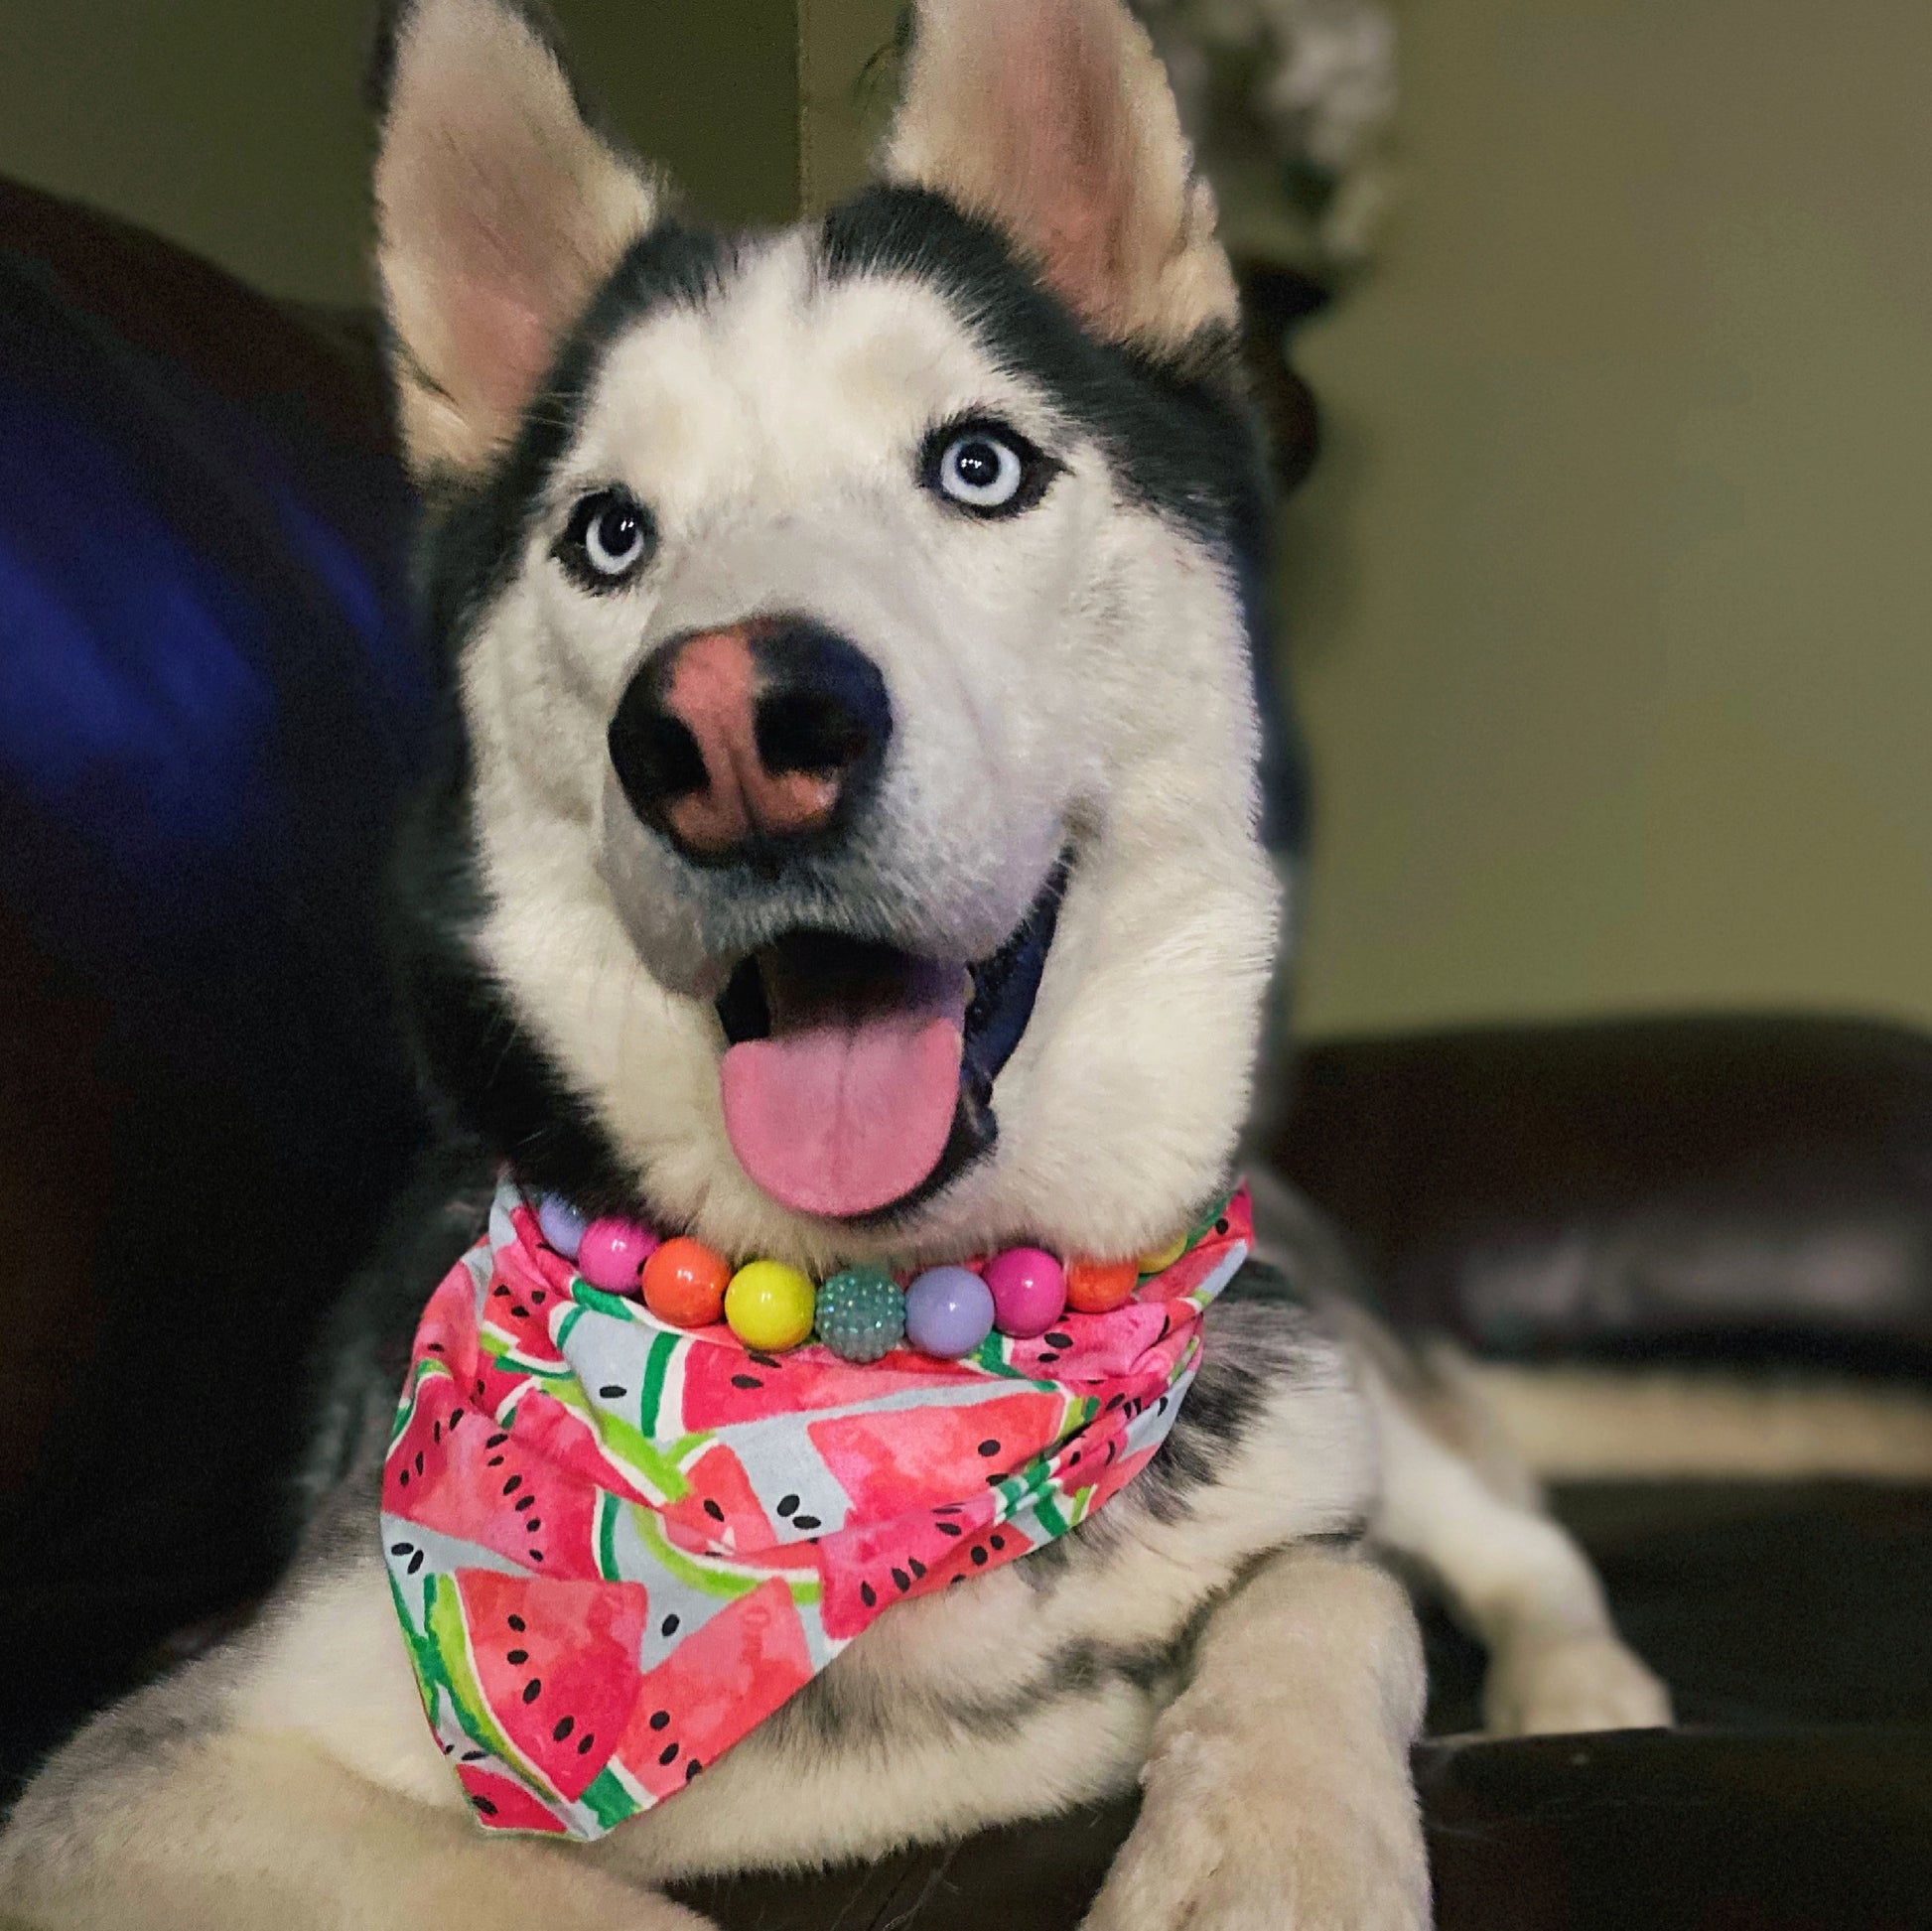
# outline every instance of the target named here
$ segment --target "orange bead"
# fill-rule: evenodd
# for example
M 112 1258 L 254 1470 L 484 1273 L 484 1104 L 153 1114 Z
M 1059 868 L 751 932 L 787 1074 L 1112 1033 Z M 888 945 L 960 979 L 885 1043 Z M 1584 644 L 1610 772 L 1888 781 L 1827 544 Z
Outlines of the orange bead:
M 1082 1258 L 1071 1261 L 1066 1274 L 1066 1302 L 1071 1310 L 1082 1313 L 1103 1313 L 1122 1306 L 1131 1296 L 1137 1283 L 1139 1270 L 1136 1261 L 1107 1262 Z
M 680 1236 L 663 1243 L 642 1266 L 642 1293 L 646 1308 L 661 1320 L 678 1327 L 697 1328 L 713 1324 L 722 1317 L 724 1299 L 732 1271 L 725 1259 L 695 1239 Z

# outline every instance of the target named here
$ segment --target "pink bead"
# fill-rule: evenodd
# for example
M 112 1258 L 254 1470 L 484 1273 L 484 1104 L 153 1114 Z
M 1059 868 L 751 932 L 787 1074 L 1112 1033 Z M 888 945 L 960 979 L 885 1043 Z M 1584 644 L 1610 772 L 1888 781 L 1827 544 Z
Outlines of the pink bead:
M 584 1232 L 577 1256 L 577 1272 L 592 1286 L 608 1293 L 634 1294 L 640 1292 L 640 1269 L 660 1243 L 657 1236 L 641 1223 L 609 1215 L 591 1222 Z
M 1005 1250 L 987 1264 L 982 1275 L 994 1299 L 996 1328 L 1011 1338 L 1033 1338 L 1045 1332 L 1065 1312 L 1065 1273 L 1058 1259 L 1038 1248 L 1022 1247 Z

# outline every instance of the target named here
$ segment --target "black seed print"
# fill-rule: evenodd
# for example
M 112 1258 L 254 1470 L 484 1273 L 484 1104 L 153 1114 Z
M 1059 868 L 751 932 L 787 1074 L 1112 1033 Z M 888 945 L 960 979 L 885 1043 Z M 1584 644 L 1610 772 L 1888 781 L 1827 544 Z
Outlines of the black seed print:
M 1078 1464 L 1081 1459 L 1082 1451 L 1076 1449 L 1070 1454 L 1067 1466 L 1071 1467 Z
M 514 1318 L 527 1318 L 529 1310 L 519 1303 L 513 1303 L 510 1312 Z
M 407 1565 L 407 1574 L 413 1576 L 421 1570 L 425 1559 L 424 1552 L 419 1549 L 412 1554 Z
M 714 1498 L 706 1497 L 703 1503 L 704 1512 L 715 1520 L 722 1523 L 725 1519 L 725 1513 L 721 1505 Z
M 526 1628 L 526 1622 L 520 1615 L 512 1614 L 507 1619 L 507 1626 L 516 1632 L 523 1632 Z
M 1219 1218 L 1215 1224 L 1215 1233 L 1220 1236 L 1226 1236 L 1230 1230 L 1230 1222 L 1225 1218 Z
M 399 1470 L 399 1485 L 406 1488 L 409 1483 L 410 1475 L 408 1469 Z
M 653 1713 L 648 1721 L 651 1729 L 660 1731 L 669 1725 L 670 1714 L 665 1710 L 660 1710 Z
M 543 1552 L 532 1548 L 528 1553 L 531 1560 L 541 1563 L 544 1559 Z
M 860 1587 L 860 1595 L 863 1603 L 869 1608 L 877 1605 L 877 1594 L 870 1583 L 862 1582 Z
M 747 1349 L 747 1358 L 765 1369 L 779 1370 L 783 1364 L 779 1359 L 763 1352 Z
M 991 1546 L 997 1552 L 1003 1552 L 1007 1543 L 1002 1535 L 996 1533 L 990 1537 Z
M 534 1702 L 541 1692 L 541 1679 L 533 1678 L 525 1687 L 520 1700 L 527 1705 Z
M 667 1638 L 675 1634 L 680 1625 L 680 1617 L 674 1613 L 666 1616 L 661 1625 L 661 1634 Z
M 466 1411 L 459 1407 L 453 1411 L 449 1419 L 449 1425 L 452 1431 L 458 1426 L 465 1417 Z
M 627 1391 L 624 1387 L 613 1384 L 600 1387 L 599 1392 L 600 1398 L 608 1400 L 618 1400 L 625 1398 Z
M 460 1760 L 467 1763 L 481 1761 L 484 1759 L 486 1753 L 481 1750 L 472 1749 L 464 1752 Z
M 441 1745 L 442 1752 L 446 1757 L 454 1754 L 454 1746 L 444 1741 Z
M 658 1759 L 660 1766 L 667 1766 L 673 1762 L 679 1754 L 680 1747 L 675 1741 L 667 1744 L 661 1752 Z
M 492 1298 L 507 1298 L 509 1294 L 508 1287 L 499 1285 L 492 1290 Z
M 980 1442 L 977 1452 L 983 1457 L 991 1457 L 999 1453 L 1001 1445 L 997 1440 L 990 1439 Z
M 406 1542 L 401 1542 L 390 1546 L 389 1552 L 392 1556 L 400 1558 L 413 1553 L 413 1545 Z
M 897 1588 L 901 1592 L 908 1590 L 910 1586 L 910 1579 L 904 1571 L 895 1566 L 891 1571 L 892 1579 Z
M 703 1766 L 700 1761 L 693 1759 L 687 1762 L 685 1776 L 687 1783 L 695 1778 L 701 1773 Z
M 522 1475 L 514 1474 L 505 1481 L 502 1488 L 502 1493 L 507 1496 L 515 1491 L 522 1483 Z
M 776 1513 L 782 1519 L 789 1519 L 796 1511 L 800 1505 L 800 1497 L 795 1494 L 787 1494 L 776 1503 Z
M 547 1298 L 546 1291 L 534 1291 L 530 1298 L 533 1305 L 541 1306 Z
M 502 1454 L 498 1453 L 487 1458 L 485 1465 L 489 1467 L 496 1467 L 502 1465 L 505 1458 Z
M 762 1388 L 763 1384 L 761 1380 L 757 1377 L 746 1374 L 734 1374 L 731 1378 L 731 1383 L 734 1387 L 750 1390 Z
M 983 1546 L 975 1545 L 970 1552 L 972 1562 L 976 1566 L 984 1566 L 988 1560 L 988 1552 Z
M 1117 1392 L 1109 1397 L 1105 1405 L 1105 1411 L 1111 1411 L 1117 1408 L 1122 1404 L 1124 1397 L 1121 1393 Z
M 553 1726 L 552 1739 L 560 1742 L 568 1738 L 575 1726 L 575 1721 L 573 1717 L 566 1715 Z
M 800 1514 L 794 1518 L 793 1525 L 808 1532 L 816 1530 L 821 1526 L 820 1519 L 814 1516 Z
M 1061 1350 L 1069 1348 L 1072 1344 L 1072 1337 L 1060 1332 L 1049 1332 L 1043 1337 L 1050 1347 Z
M 527 1494 L 518 1498 L 514 1506 L 517 1512 L 522 1512 L 534 1506 L 535 1498 L 533 1494 Z
M 489 1816 L 496 1816 L 497 1808 L 488 1798 L 479 1795 L 472 1795 L 471 1801 L 475 1809 L 481 1813 Z
M 525 1524 L 526 1533 L 534 1533 L 540 1530 L 542 1526 L 540 1519 L 532 1516 Z
M 422 1451 L 418 1451 L 414 1458 L 414 1471 L 420 1477 L 424 1470 L 424 1455 Z
M 963 1576 L 956 1576 L 950 1580 L 948 1586 L 957 1586 L 966 1580 Z
M 595 1733 L 587 1733 L 579 1742 L 577 1747 L 579 1755 L 588 1754 L 595 1742 Z
M 1164 1395 L 1159 1398 L 1157 1409 L 1157 1414 L 1164 1414 L 1169 1407 L 1170 1397 Z
M 484 1446 L 489 1448 L 495 1448 L 506 1443 L 509 1437 L 507 1432 L 499 1432 L 487 1438 Z
M 915 1579 L 923 1579 L 927 1573 L 926 1566 L 916 1558 L 908 1559 L 908 1566 Z
M 443 1424 L 439 1421 L 433 1425 L 433 1443 L 441 1444 L 443 1432 Z
M 520 1666 L 528 1660 L 528 1654 L 526 1650 L 518 1648 L 506 1652 L 506 1661 L 513 1666 Z
M 427 1345 L 427 1351 L 435 1353 L 442 1354 L 446 1352 L 443 1344 L 439 1342 L 432 1342 Z
M 951 1522 L 939 1522 L 934 1525 L 940 1533 L 956 1538 L 964 1534 L 961 1526 Z
M 934 1513 L 943 1515 L 961 1513 L 964 1505 L 958 1504 L 944 1504 L 935 1508 Z

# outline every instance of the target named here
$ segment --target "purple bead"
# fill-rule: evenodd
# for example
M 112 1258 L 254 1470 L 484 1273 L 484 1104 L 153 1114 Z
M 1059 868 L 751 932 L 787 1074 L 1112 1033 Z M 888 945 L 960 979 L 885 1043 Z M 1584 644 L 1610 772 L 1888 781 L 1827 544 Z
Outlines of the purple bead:
M 633 1294 L 640 1292 L 640 1269 L 660 1244 L 657 1235 L 640 1223 L 618 1217 L 604 1217 L 591 1222 L 584 1232 L 576 1259 L 578 1272 L 589 1285 L 609 1293 Z
M 1001 1333 L 1014 1338 L 1032 1338 L 1042 1334 L 1062 1316 L 1066 1304 L 1065 1272 L 1057 1258 L 1037 1248 L 1022 1247 L 1004 1250 L 986 1265 L 984 1276 L 995 1306 L 995 1324 Z
M 954 1265 L 928 1269 L 915 1278 L 905 1293 L 905 1327 L 907 1339 L 920 1351 L 939 1358 L 956 1359 L 976 1351 L 992 1330 L 995 1301 L 986 1283 L 968 1270 Z
M 546 1192 L 539 1201 L 537 1219 L 543 1238 L 552 1249 L 565 1258 L 575 1261 L 589 1223 L 586 1217 L 561 1195 Z

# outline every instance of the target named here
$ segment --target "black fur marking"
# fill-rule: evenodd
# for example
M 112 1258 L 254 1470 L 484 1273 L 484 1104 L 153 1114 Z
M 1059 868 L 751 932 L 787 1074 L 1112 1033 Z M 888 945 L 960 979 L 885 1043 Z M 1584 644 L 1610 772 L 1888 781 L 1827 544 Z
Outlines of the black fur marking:
M 528 521 L 554 466 L 575 439 L 598 370 L 615 340 L 647 315 L 664 307 L 700 305 L 715 292 L 735 255 L 731 243 L 714 234 L 667 220 L 633 243 L 564 344 L 509 450 L 480 483 L 451 497 L 431 534 L 425 592 L 431 633 L 453 666 L 455 645 L 513 573 L 528 533 Z
M 827 215 L 820 246 L 821 264 L 832 282 L 865 275 L 902 275 L 920 280 L 943 294 L 989 355 L 1014 372 L 1041 383 L 1069 424 L 1098 443 L 1123 493 L 1182 522 L 1193 533 L 1244 555 L 1266 556 L 1271 495 L 1259 424 L 1243 399 L 1237 337 L 1232 330 L 1205 330 L 1181 359 L 1164 359 L 1096 341 L 1021 262 L 998 231 L 930 191 L 876 186 Z

